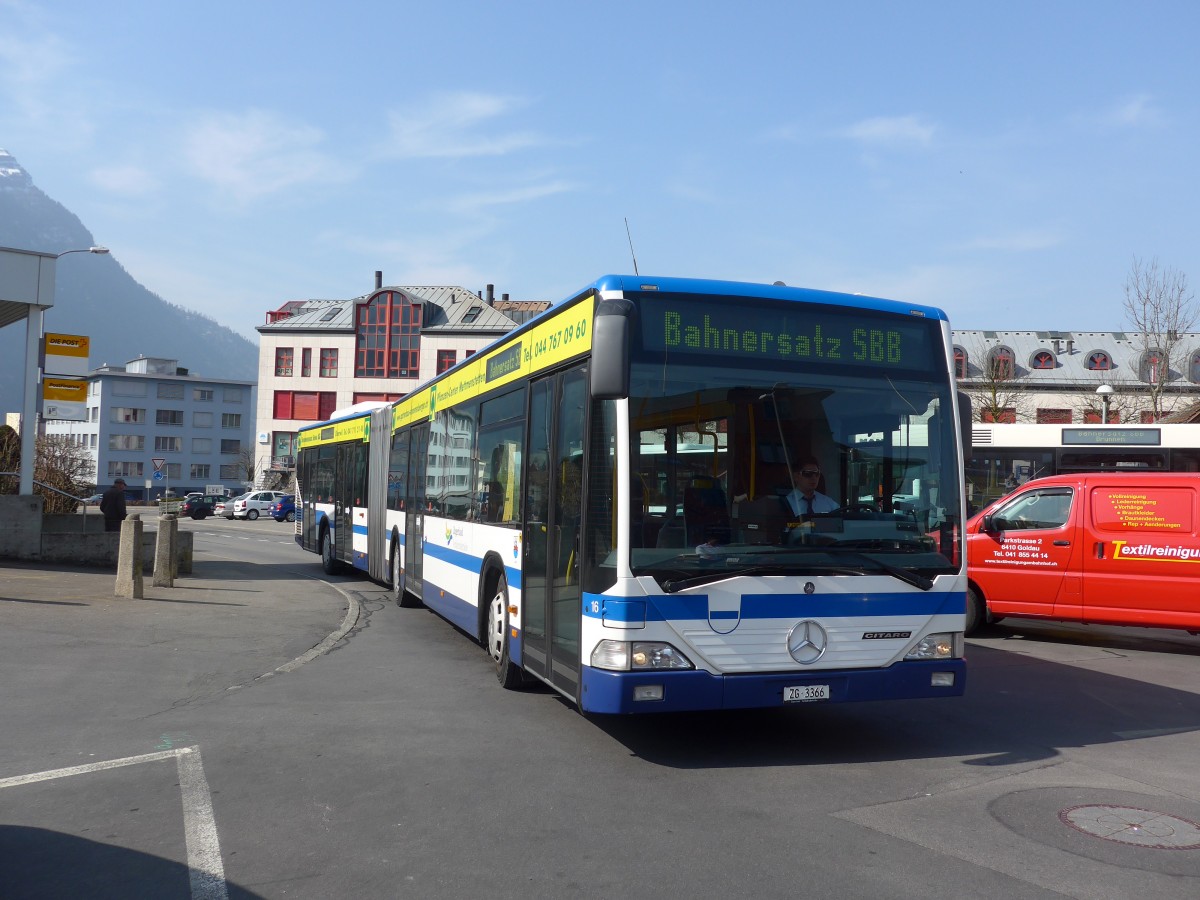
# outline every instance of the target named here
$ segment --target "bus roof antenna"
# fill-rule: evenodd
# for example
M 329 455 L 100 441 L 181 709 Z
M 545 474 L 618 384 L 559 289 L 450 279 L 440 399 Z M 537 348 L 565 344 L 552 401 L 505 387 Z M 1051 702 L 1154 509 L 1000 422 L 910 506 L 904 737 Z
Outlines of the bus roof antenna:
M 633 261 L 635 276 L 639 275 L 635 252 L 633 247 L 632 240 L 627 217 L 625 217 L 625 224 Z

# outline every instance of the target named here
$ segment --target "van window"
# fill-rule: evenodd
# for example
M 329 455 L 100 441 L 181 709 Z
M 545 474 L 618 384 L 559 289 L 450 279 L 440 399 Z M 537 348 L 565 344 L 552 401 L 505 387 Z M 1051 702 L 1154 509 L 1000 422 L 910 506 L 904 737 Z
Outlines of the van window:
M 999 530 L 1024 530 L 1057 528 L 1065 524 L 1070 515 L 1073 493 L 1070 489 L 1056 488 L 1057 489 L 1035 490 L 1022 494 L 1000 508 L 992 518 L 993 527 Z

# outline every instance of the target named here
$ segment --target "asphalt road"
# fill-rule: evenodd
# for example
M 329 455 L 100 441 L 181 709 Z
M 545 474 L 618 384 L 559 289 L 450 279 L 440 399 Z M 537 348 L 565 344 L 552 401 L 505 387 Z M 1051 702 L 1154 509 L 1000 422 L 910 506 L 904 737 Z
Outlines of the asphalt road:
M 0 868 L 9 897 L 573 897 L 1088 898 L 1196 898 L 1200 890 L 1200 638 L 1166 632 L 1006 625 L 969 642 L 969 688 L 955 700 L 816 706 L 765 712 L 622 718 L 587 718 L 548 690 L 501 691 L 482 649 L 429 611 L 398 609 L 381 586 L 351 576 L 325 579 L 316 558 L 291 544 L 291 527 L 268 520 L 184 522 L 196 534 L 196 580 L 206 585 L 205 601 L 76 599 L 55 603 L 0 602 Z M 349 628 L 330 650 L 304 655 L 342 627 Z

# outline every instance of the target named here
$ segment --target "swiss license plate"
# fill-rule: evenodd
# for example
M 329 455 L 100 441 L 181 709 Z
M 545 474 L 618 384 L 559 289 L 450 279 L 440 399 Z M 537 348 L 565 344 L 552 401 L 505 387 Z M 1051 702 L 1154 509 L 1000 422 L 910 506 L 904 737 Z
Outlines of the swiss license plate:
M 830 699 L 830 689 L 828 684 L 809 684 L 811 685 L 787 686 L 783 690 L 783 699 L 785 703 L 818 701 Z

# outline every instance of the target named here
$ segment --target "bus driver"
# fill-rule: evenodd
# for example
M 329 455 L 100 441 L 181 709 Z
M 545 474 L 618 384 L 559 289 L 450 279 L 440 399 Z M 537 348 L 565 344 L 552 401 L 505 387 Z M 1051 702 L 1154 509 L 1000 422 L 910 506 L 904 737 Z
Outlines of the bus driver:
M 791 512 L 798 517 L 805 518 L 814 513 L 829 513 L 839 508 L 838 503 L 828 496 L 816 490 L 821 476 L 820 464 L 812 457 L 803 459 L 793 470 L 793 489 L 783 497 Z

